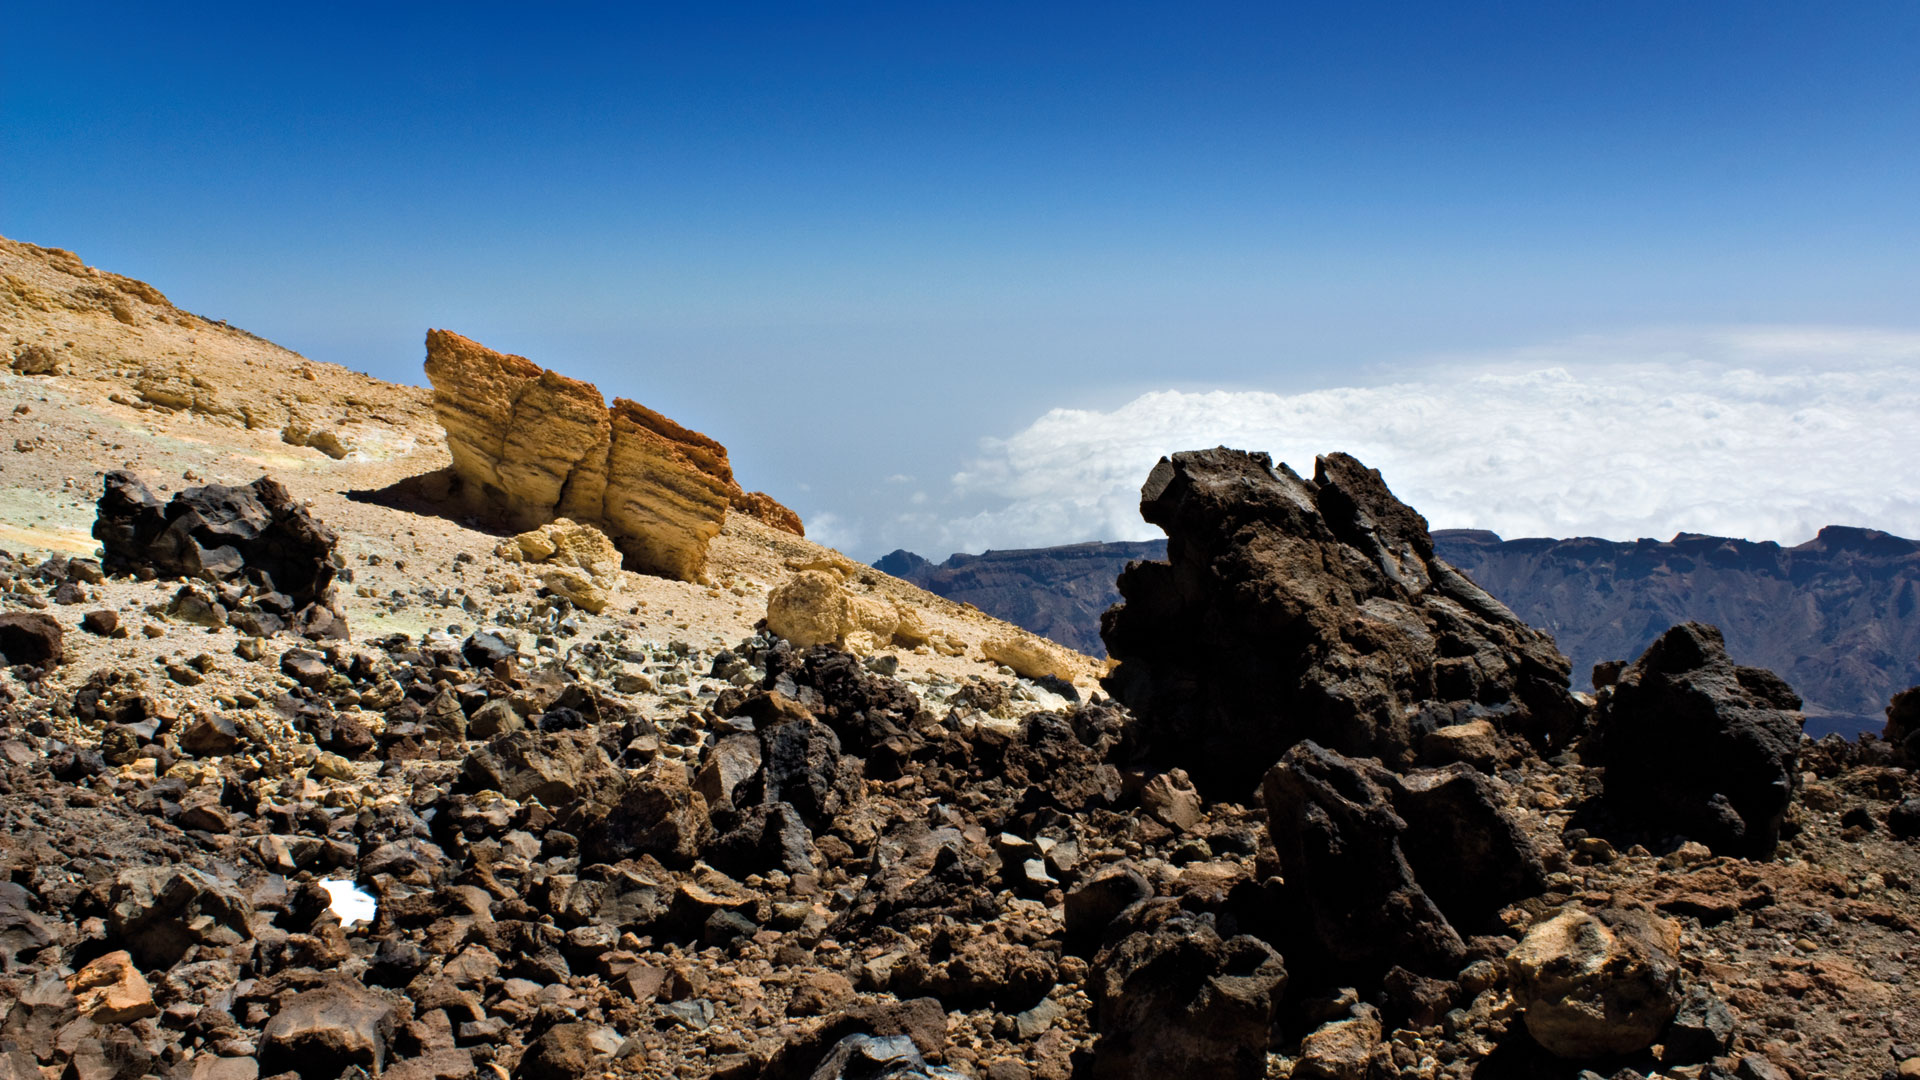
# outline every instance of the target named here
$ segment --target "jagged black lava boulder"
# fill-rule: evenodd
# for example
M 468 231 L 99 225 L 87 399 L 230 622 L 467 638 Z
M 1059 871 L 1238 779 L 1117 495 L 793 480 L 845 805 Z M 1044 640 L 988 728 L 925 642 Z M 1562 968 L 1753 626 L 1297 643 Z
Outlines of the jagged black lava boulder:
M 1768 857 L 1774 851 L 1794 789 L 1802 721 L 1799 696 L 1772 671 L 1733 664 L 1718 628 L 1690 621 L 1669 629 L 1602 694 L 1595 725 L 1605 766 L 1605 803 L 1616 816 L 1664 836 L 1683 836 L 1703 843 L 1722 855 Z
M 1449 977 L 1467 956 L 1466 937 L 1496 929 L 1495 914 L 1504 906 L 1536 893 L 1545 885 L 1542 860 L 1503 805 L 1509 800 L 1495 781 L 1463 765 L 1397 774 L 1372 760 L 1345 756 L 1308 740 L 1295 745 L 1264 777 L 1261 796 L 1284 880 L 1281 946 L 1291 962 L 1328 973 L 1379 975 L 1394 967 Z
M 332 605 L 336 535 L 298 503 L 280 483 L 265 475 L 247 486 L 210 485 L 183 490 L 162 504 L 132 472 L 116 470 L 106 476 L 92 535 L 103 544 L 103 567 L 107 572 L 166 578 L 189 578 L 245 587 L 245 597 L 228 595 L 226 608 L 247 610 L 249 625 L 270 632 L 290 627 L 315 638 L 345 638 L 346 620 Z
M 1570 665 L 1553 644 L 1435 554 L 1425 519 L 1393 496 L 1377 473 L 1346 454 L 1320 456 L 1311 482 L 1263 454 L 1218 448 L 1163 457 L 1142 488 L 1141 515 L 1168 533 L 1168 562 L 1135 562 L 1118 579 L 1124 602 L 1105 613 L 1101 630 L 1111 656 L 1120 662 L 1105 686 L 1138 717 L 1155 756 L 1186 768 L 1198 785 L 1222 798 L 1241 798 L 1288 748 L 1306 738 L 1346 754 L 1377 757 L 1396 769 L 1411 765 L 1420 736 L 1439 727 L 1485 718 L 1506 735 L 1543 746 L 1572 737 L 1583 710 L 1569 690 Z

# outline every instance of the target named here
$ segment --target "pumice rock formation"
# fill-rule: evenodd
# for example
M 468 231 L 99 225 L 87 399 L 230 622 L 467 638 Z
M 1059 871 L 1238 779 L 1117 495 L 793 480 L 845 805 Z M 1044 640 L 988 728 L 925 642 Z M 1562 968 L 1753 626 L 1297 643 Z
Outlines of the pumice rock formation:
M 762 493 L 743 492 L 733 476 L 725 447 L 637 403 L 617 397 L 609 409 L 596 386 L 543 369 L 524 357 L 497 352 L 448 330 L 428 330 L 425 371 L 434 389 L 433 407 L 446 433 L 454 473 L 462 483 L 460 497 L 472 510 L 502 514 L 516 527 L 531 528 L 561 517 L 602 526 L 635 570 L 688 580 L 702 577 L 708 542 L 718 533 L 730 508 L 797 535 L 804 535 L 799 516 Z
M 1570 666 L 1548 635 L 1528 626 L 1435 554 L 1425 519 L 1393 496 L 1377 473 L 1346 454 L 1320 456 L 1311 482 L 1262 454 L 1221 448 L 1163 457 L 1142 489 L 1141 515 L 1169 532 L 1168 562 L 1135 562 L 1118 579 L 1124 601 L 1103 616 L 1102 634 L 1118 666 L 1105 682 L 1110 692 L 1138 716 L 1161 755 L 1182 765 L 1217 798 L 1249 792 L 1265 767 L 1304 738 L 1345 754 L 1377 757 L 1392 767 L 1410 766 L 1422 735 L 1449 726 L 1485 718 L 1503 734 L 1543 747 L 1565 739 L 1584 711 L 1569 689 Z

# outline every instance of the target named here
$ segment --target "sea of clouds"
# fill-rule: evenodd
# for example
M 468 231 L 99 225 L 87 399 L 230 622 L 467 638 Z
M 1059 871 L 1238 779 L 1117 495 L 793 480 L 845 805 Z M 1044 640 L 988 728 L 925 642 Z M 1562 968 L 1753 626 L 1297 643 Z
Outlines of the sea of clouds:
M 1860 525 L 1920 538 L 1920 333 L 1795 327 L 1665 332 L 1580 340 L 1493 356 L 1432 358 L 1390 381 L 1288 394 L 1251 390 L 1148 392 L 1113 410 L 1053 409 L 1010 438 L 983 440 L 980 454 L 953 477 L 945 506 L 968 511 L 939 518 L 932 552 L 1158 537 L 1138 516 L 1138 489 L 1155 461 L 1173 451 L 1222 445 L 1267 452 L 1309 476 L 1316 454 L 1342 449 L 1380 471 L 1396 494 L 1425 514 L 1434 528 L 1481 527 L 1507 536 L 1670 537 L 1680 530 L 1800 543 L 1828 524 Z M 934 526 L 932 513 L 903 513 L 900 525 Z

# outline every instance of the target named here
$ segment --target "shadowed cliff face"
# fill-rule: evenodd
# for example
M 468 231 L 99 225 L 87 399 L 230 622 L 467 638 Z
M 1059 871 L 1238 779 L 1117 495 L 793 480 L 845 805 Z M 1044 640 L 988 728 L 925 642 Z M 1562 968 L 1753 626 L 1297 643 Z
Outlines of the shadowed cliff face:
M 1637 657 L 1667 628 L 1692 620 L 1719 626 L 1736 660 L 1780 672 L 1806 699 L 1808 733 L 1878 731 L 1890 695 L 1920 681 L 1920 543 L 1870 530 L 1834 526 L 1798 547 L 1687 533 L 1668 541 L 1621 542 L 1592 538 L 1507 540 L 1479 530 L 1435 530 L 1435 553 L 1460 569 L 1530 624 L 1548 631 L 1573 663 L 1575 685 L 1587 689 L 1594 664 Z M 1105 651 L 1098 635 L 1099 614 L 1120 598 L 1114 582 L 1129 561 L 1166 559 L 1165 541 L 1099 543 L 955 556 L 938 565 L 900 551 L 875 564 L 882 570 L 1096 656 Z
M 1595 663 L 1635 657 L 1668 627 L 1691 620 L 1719 626 L 1737 662 L 1771 669 L 1789 681 L 1806 701 L 1809 734 L 1879 730 L 1890 695 L 1920 680 L 1920 544 L 1887 533 L 1835 526 L 1797 547 L 1683 533 L 1671 541 L 1617 542 L 1591 538 L 1502 540 L 1490 532 L 1460 530 L 1435 532 L 1436 549 L 1530 623 L 1552 632 L 1584 686 Z

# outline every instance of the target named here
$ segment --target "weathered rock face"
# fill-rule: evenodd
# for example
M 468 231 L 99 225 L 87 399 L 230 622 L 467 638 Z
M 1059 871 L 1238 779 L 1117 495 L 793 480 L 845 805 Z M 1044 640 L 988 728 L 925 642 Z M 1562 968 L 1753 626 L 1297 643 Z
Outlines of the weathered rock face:
M 1734 656 L 1783 675 L 1806 701 L 1809 733 L 1852 736 L 1875 726 L 1871 720 L 1893 693 L 1920 680 L 1920 612 L 1909 599 L 1920 583 L 1920 542 L 1862 528 L 1829 526 L 1798 547 L 1685 532 L 1668 541 L 1612 541 L 1594 538 L 1502 540 L 1490 532 L 1444 529 L 1435 533 L 1437 550 L 1533 625 L 1555 627 L 1557 643 L 1573 662 L 1577 681 L 1605 660 L 1637 656 L 1673 624 L 1695 621 L 1720 627 Z
M 346 638 L 346 619 L 333 608 L 335 533 L 308 513 L 277 481 L 265 476 L 244 487 L 213 485 L 183 490 L 162 505 L 134 474 L 117 470 L 107 475 L 91 534 L 104 545 L 104 568 L 111 573 L 190 578 L 243 585 L 246 592 L 215 610 L 212 600 L 196 606 L 196 620 L 219 626 L 233 613 L 243 616 L 248 628 L 264 635 L 288 628 L 314 638 Z
M 126 945 L 145 967 L 164 967 L 177 962 L 192 948 L 199 945 L 228 946 L 251 938 L 249 903 L 234 890 L 195 869 L 182 867 L 131 869 L 120 873 L 113 890 L 108 922 L 114 941 Z
M 434 409 L 446 431 L 454 472 L 464 483 L 463 497 L 475 508 L 501 513 L 518 526 L 535 527 L 560 516 L 603 526 L 634 569 L 689 580 L 701 577 L 708 542 L 718 533 L 729 507 L 796 534 L 803 532 L 798 517 L 763 493 L 747 493 L 735 482 L 724 446 L 636 403 L 617 398 L 610 409 L 595 386 L 544 369 L 522 357 L 500 353 L 446 330 L 429 330 L 425 371 L 434 388 Z
M 1544 745 L 1566 738 L 1582 714 L 1568 687 L 1570 667 L 1548 636 L 1529 627 L 1435 554 L 1424 519 L 1392 496 L 1378 474 L 1344 453 L 1320 457 L 1312 482 L 1258 454 L 1218 448 L 1175 455 L 1157 464 L 1142 491 L 1142 516 L 1169 532 L 1169 563 L 1133 563 L 1118 581 L 1124 601 L 1103 617 L 1103 637 L 1119 665 L 1107 680 L 1108 689 L 1140 717 L 1157 755 L 1186 767 L 1200 786 L 1237 798 L 1290 746 L 1307 737 L 1345 753 L 1376 756 L 1396 768 L 1410 764 L 1423 734 L 1483 717 L 1505 734 Z
M 1794 789 L 1801 724 L 1798 696 L 1772 672 L 1733 664 L 1717 628 L 1688 622 L 1669 630 L 1602 695 L 1597 721 L 1606 767 L 1606 799 L 1613 812 L 1665 835 L 1680 834 L 1700 841 L 1722 854 L 1764 857 L 1772 853 Z
M 1608 908 L 1595 913 L 1572 907 L 1532 928 L 1506 960 L 1516 1002 L 1524 1008 L 1527 1030 L 1545 1050 L 1565 1058 L 1588 1058 L 1638 1052 L 1652 1044 L 1674 1018 L 1680 1004 L 1679 929 L 1676 923 L 1643 912 Z
M 629 782 L 614 805 L 588 826 L 582 838 L 583 851 L 606 863 L 650 854 L 672 865 L 685 865 L 695 859 L 712 832 L 706 800 L 689 784 L 685 767 L 671 760 L 654 763 Z

